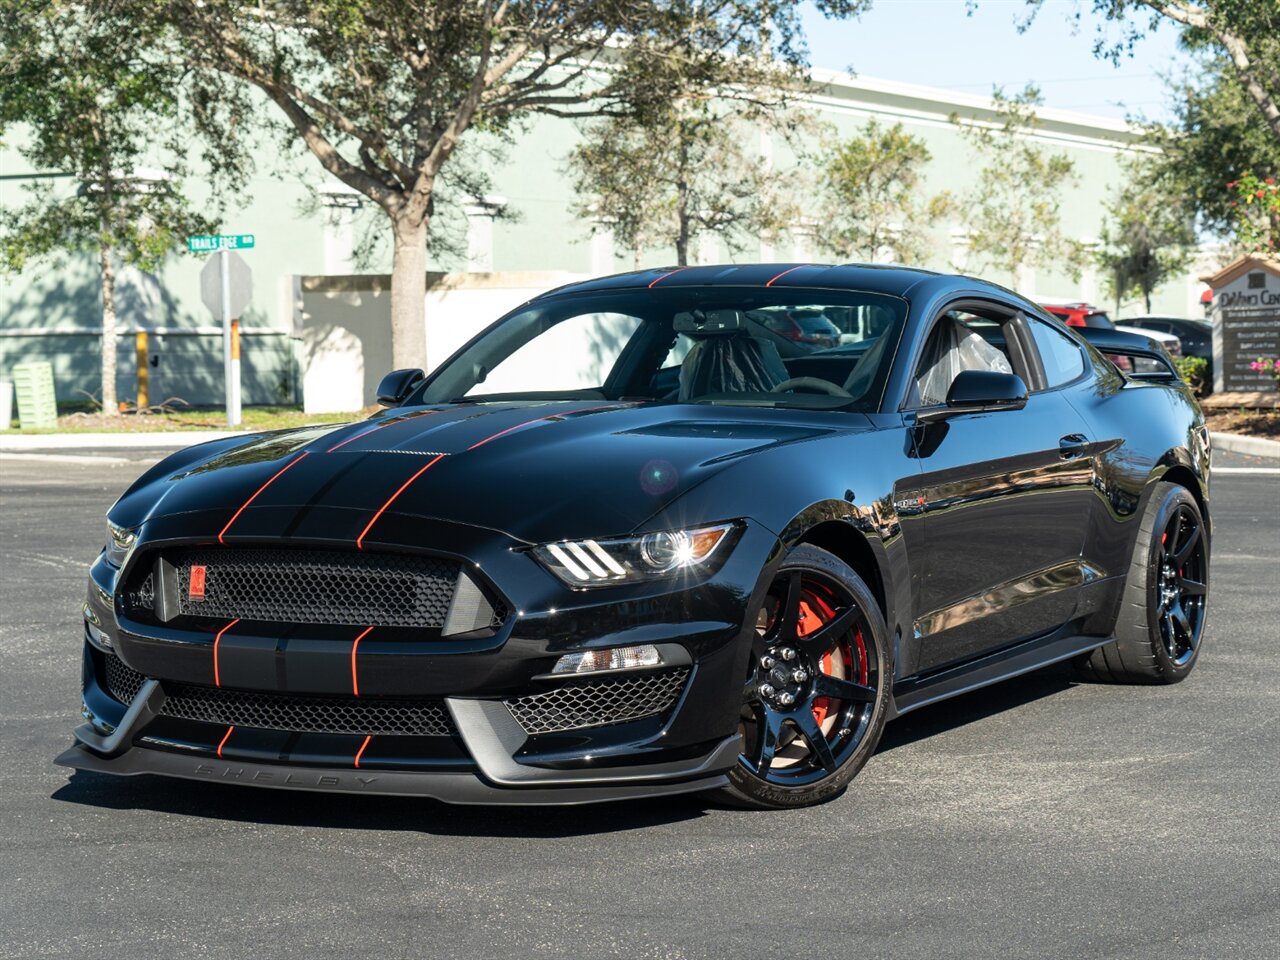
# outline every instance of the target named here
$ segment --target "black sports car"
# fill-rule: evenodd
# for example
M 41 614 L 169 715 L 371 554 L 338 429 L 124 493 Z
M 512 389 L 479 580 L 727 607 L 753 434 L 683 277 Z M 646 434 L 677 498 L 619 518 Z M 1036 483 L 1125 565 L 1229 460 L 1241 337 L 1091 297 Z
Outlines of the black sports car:
M 1206 617 L 1210 538 L 1208 437 L 1199 408 L 1157 347 L 1139 336 L 1100 330 L 1101 350 L 1159 361 L 1158 373 L 1124 374 L 1087 341 L 1016 294 L 982 281 L 903 268 L 801 265 L 705 267 L 635 273 L 570 285 L 534 299 L 492 325 L 424 380 L 419 370 L 389 374 L 379 392 L 388 410 L 366 421 L 223 439 L 178 452 L 145 473 L 108 512 L 108 543 L 91 570 L 83 664 L 83 724 L 59 763 L 81 769 L 317 790 L 412 794 L 476 803 L 568 803 L 714 789 L 738 804 L 777 807 L 814 803 L 842 790 L 874 750 L 886 720 L 926 704 L 1067 658 L 1095 680 L 1165 684 L 1185 678 L 1196 662 Z M 835 345 L 806 344 L 778 334 L 769 321 L 780 314 L 825 316 L 841 333 Z

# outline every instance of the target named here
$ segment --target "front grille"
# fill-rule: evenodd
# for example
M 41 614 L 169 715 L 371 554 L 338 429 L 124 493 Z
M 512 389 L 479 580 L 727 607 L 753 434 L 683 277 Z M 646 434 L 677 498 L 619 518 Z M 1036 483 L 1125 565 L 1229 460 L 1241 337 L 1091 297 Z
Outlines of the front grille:
M 259 548 L 196 548 L 165 553 L 164 560 L 176 569 L 178 615 L 227 621 L 238 619 L 288 623 L 425 628 L 443 628 L 460 571 L 456 562 L 421 556 L 365 554 L 353 551 Z M 128 596 L 138 609 L 151 610 L 153 589 L 150 572 Z M 191 566 L 205 566 L 204 598 L 194 599 L 190 597 Z M 495 611 L 495 618 L 500 620 L 503 611 Z
M 223 689 L 181 684 L 164 684 L 167 696 L 160 715 L 219 724 L 296 732 L 371 735 L 451 736 L 457 732 L 442 701 L 438 699 L 388 699 L 298 695 Z M 106 658 L 107 690 L 116 699 L 125 704 L 130 703 L 146 678 L 130 668 L 116 656 L 108 654 Z
M 124 704 L 129 704 L 136 696 L 146 678 L 126 665 L 120 658 L 112 654 L 105 654 L 106 668 L 107 692 L 115 699 Z
M 442 700 L 436 699 L 408 699 L 404 700 L 296 695 L 229 690 L 188 685 L 166 685 L 167 698 L 161 710 L 161 715 L 219 724 L 310 733 L 357 734 L 372 735 L 451 736 L 456 730 Z
M 670 709 L 681 694 L 689 673 L 689 667 L 679 668 L 599 679 L 571 681 L 549 691 L 506 701 L 506 705 L 521 727 L 530 735 L 580 729 L 624 722 L 663 713 Z

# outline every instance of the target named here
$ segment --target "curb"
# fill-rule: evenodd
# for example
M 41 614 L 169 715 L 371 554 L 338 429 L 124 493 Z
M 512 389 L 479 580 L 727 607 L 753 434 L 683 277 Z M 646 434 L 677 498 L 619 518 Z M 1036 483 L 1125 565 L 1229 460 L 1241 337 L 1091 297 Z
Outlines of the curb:
M 256 434 L 252 431 L 158 431 L 131 433 L 76 433 L 40 434 L 0 433 L 0 451 L 102 449 L 156 448 L 177 449 L 204 442 L 236 436 L 250 437 Z
M 1225 433 L 1210 433 L 1212 448 L 1226 451 L 1255 456 L 1280 459 L 1280 441 Z

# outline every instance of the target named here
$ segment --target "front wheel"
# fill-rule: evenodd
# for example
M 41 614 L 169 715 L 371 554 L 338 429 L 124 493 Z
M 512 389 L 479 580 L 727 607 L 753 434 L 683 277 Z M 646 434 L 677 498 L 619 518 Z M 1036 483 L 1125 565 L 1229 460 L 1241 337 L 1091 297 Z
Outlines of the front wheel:
M 892 671 L 887 645 L 887 628 L 871 591 L 851 568 L 829 552 L 802 544 L 786 557 L 757 614 L 750 661 L 744 683 L 740 727 L 744 747 L 723 794 L 731 803 L 758 808 L 783 808 L 816 804 L 841 792 L 874 751 L 884 726 Z

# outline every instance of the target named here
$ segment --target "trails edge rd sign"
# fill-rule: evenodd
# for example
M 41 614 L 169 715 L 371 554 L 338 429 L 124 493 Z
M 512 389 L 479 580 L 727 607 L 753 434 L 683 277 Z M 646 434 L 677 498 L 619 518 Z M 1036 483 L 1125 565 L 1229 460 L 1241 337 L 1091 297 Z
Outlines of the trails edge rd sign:
M 255 247 L 255 236 L 251 234 L 240 234 L 236 235 L 204 235 L 188 236 L 187 241 L 188 251 L 194 253 L 208 253 L 223 250 L 251 249 Z

